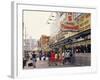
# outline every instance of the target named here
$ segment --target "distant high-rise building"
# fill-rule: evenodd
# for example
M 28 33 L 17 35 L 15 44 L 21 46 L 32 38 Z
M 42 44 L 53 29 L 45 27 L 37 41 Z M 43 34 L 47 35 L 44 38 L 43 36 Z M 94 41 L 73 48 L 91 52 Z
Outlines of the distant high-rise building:
M 37 41 L 34 39 L 24 39 L 24 50 L 28 51 L 32 51 L 36 46 L 37 48 Z

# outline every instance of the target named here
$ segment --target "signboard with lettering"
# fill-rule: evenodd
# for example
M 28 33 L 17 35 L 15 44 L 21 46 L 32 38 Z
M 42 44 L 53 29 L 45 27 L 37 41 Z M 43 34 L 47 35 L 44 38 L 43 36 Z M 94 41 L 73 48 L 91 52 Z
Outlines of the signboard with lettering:
M 70 24 L 65 24 L 61 23 L 61 31 L 79 31 L 79 26 L 78 25 Z

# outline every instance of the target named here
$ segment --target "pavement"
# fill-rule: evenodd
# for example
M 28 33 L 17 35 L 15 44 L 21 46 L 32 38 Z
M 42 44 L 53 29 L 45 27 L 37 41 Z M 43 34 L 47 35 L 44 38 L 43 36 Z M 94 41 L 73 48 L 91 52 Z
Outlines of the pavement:
M 38 68 L 54 68 L 67 67 L 75 67 L 77 65 L 73 65 L 69 63 L 64 64 L 66 65 L 60 64 L 56 65 L 58 66 L 54 65 L 49 66 L 48 61 L 49 60 L 45 60 L 45 62 L 42 58 L 41 62 L 37 57 L 36 68 L 40 69 Z M 26 67 L 25 65 L 24 69 L 34 69 L 34 67 L 32 66 L 29 67 L 28 64 L 33 62 L 31 61 L 31 59 L 29 62 L 28 60 Z

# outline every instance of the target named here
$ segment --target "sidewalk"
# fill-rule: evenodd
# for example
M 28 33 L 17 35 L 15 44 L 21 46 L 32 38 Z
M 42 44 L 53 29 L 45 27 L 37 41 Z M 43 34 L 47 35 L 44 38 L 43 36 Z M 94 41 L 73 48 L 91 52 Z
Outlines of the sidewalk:
M 36 68 L 39 68 L 37 69 L 42 68 L 40 69 L 45 68 L 54 68 L 67 67 L 75 67 L 77 65 L 73 65 L 68 63 L 64 65 L 60 64 L 56 65 L 58 66 L 54 65 L 50 66 L 48 64 L 48 60 L 43 61 L 45 60 L 43 60 L 39 61 L 41 60 L 37 59 L 36 66 Z M 32 65 L 31 67 L 26 66 L 25 65 L 25 69 L 34 69 Z

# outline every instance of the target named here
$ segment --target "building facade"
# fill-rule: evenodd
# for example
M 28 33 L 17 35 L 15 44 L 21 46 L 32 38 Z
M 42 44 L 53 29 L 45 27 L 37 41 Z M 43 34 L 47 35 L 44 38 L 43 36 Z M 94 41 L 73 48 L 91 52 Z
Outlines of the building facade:
M 91 17 L 90 13 L 73 13 L 73 16 L 71 24 L 73 21 L 73 24 L 77 25 L 79 27 L 78 30 L 79 31 L 64 31 L 60 30 L 60 29 L 58 26 L 59 30 L 56 34 L 57 35 L 52 35 L 50 39 L 51 41 L 51 47 L 58 47 L 56 48 L 64 46 L 67 48 L 72 46 L 71 45 L 67 43 L 71 43 L 69 41 L 70 38 L 72 40 L 73 46 L 77 46 L 83 44 L 90 44 L 90 36 L 91 30 L 90 32 L 91 28 L 90 26 L 91 22 Z M 61 14 L 64 15 L 62 19 L 62 15 L 61 18 L 61 20 L 59 17 L 60 20 L 58 20 L 60 24 L 63 20 L 63 23 L 66 23 L 64 24 L 69 25 L 69 22 L 65 20 L 67 20 L 66 17 L 67 14 L 65 13 Z M 81 41 L 80 43 L 78 42 Z M 77 16 L 74 16 L 75 15 Z M 68 45 L 65 45 L 66 44 Z
M 38 46 L 39 50 L 47 51 L 49 47 L 49 38 L 51 37 L 44 35 L 43 34 L 40 38 L 40 40 L 38 40 Z
M 59 49 L 62 49 L 62 51 L 69 50 L 71 50 L 73 54 L 74 52 L 75 54 L 75 62 L 76 60 L 75 64 L 80 65 L 91 65 L 91 53 L 90 55 L 91 51 L 91 14 L 89 13 L 73 13 L 74 18 L 73 19 L 73 23 L 70 23 L 75 25 L 75 26 L 77 25 L 79 27 L 77 31 L 73 31 L 72 29 L 72 31 L 68 29 L 67 31 L 67 28 L 64 32 L 64 30 L 60 30 L 59 28 L 59 30 L 56 35 L 53 36 L 50 46 L 52 49 L 55 49 L 59 51 Z M 62 24 L 67 25 L 65 27 L 68 25 L 69 26 L 68 20 L 67 22 L 66 19 L 68 17 L 64 16 L 65 17 L 61 20 L 59 20 L 59 23 L 64 23 Z M 61 27 L 60 28 L 63 26 L 61 24 Z M 62 16 L 61 17 L 62 19 Z

